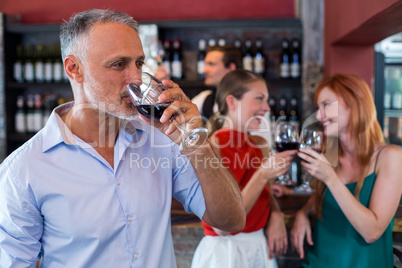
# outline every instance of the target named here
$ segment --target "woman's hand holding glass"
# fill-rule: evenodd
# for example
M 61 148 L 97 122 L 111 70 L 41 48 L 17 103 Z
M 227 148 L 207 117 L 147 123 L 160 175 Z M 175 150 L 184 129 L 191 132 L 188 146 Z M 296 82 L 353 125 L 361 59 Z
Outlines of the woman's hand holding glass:
M 274 179 L 278 177 L 287 173 L 293 159 L 297 152 L 297 150 L 290 150 L 282 152 L 281 152 L 270 156 L 268 159 L 265 159 L 260 168 L 259 171 L 267 180 Z
M 306 148 L 311 149 L 318 153 L 319 154 L 322 152 L 324 144 L 325 137 L 324 136 L 324 132 L 316 127 L 308 128 L 310 127 L 305 127 L 302 131 L 300 139 L 300 149 Z M 295 190 L 299 192 L 311 193 L 315 191 L 310 187 L 311 174 L 307 173 L 304 178 L 302 184 L 298 187 Z M 302 165 L 303 167 L 303 163 L 302 161 Z
M 299 148 L 299 138 L 298 129 L 297 125 L 293 122 L 284 121 L 280 121 L 277 125 L 275 131 L 275 144 L 277 152 L 282 152 L 290 150 L 295 150 Z M 279 182 L 279 184 L 286 185 L 293 185 L 295 184 L 291 179 L 287 172 L 282 177 Z

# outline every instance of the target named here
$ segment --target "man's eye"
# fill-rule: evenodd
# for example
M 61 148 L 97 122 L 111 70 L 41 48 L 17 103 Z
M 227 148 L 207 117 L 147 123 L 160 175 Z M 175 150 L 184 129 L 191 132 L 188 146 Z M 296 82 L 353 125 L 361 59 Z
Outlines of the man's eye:
M 140 68 L 142 68 L 145 63 L 144 61 L 138 61 L 137 63 L 137 67 Z
M 122 68 L 126 66 L 126 63 L 123 61 L 118 61 L 120 62 L 113 63 L 112 67 L 115 68 L 121 69 Z

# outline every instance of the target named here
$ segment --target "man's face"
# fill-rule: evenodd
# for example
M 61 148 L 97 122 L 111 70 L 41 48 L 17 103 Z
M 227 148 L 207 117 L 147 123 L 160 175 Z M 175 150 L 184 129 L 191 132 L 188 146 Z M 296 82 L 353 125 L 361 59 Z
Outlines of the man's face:
M 225 67 L 223 61 L 222 61 L 224 53 L 220 51 L 211 51 L 207 53 L 204 61 L 205 63 L 204 73 L 205 77 L 205 84 L 209 86 L 212 86 L 217 87 L 218 85 L 222 79 L 227 73 L 231 71 L 231 69 Z
M 139 36 L 135 30 L 128 26 L 116 23 L 97 23 L 90 34 L 89 47 L 87 50 L 87 57 L 82 60 L 84 76 L 83 87 L 84 85 L 84 99 L 94 107 L 106 113 L 120 118 L 129 119 L 137 114 L 137 110 L 133 106 L 129 98 L 126 86 L 132 78 L 140 73 L 144 62 L 144 54 Z

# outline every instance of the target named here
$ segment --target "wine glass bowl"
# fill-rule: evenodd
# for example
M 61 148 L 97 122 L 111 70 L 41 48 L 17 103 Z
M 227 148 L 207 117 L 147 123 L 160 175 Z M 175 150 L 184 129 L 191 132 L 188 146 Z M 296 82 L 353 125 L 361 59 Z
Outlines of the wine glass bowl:
M 140 114 L 149 119 L 155 120 L 159 120 L 164 112 L 173 102 L 159 102 L 159 97 L 161 93 L 167 89 L 157 78 L 150 74 L 143 71 L 141 74 L 136 76 L 128 83 L 127 87 L 130 98 Z M 190 133 L 179 124 L 172 115 L 171 121 L 183 135 L 183 139 L 180 145 L 180 151 L 184 154 L 188 154 L 194 151 L 207 141 L 208 131 L 204 128 L 197 128 L 191 131 Z
M 302 131 L 300 139 L 300 148 L 308 148 L 320 153 L 322 152 L 324 143 L 324 138 L 325 140 L 323 129 L 311 128 L 306 127 Z M 315 190 L 311 188 L 310 183 L 311 179 L 311 175 L 307 173 L 306 173 L 302 184 L 294 190 L 300 192 L 311 193 Z
M 275 131 L 275 145 L 277 152 L 281 152 L 289 150 L 297 150 L 299 147 L 299 140 L 298 127 L 296 123 L 288 121 L 281 121 L 277 123 Z M 295 185 L 288 174 L 284 174 L 280 180 L 279 183 L 283 185 Z

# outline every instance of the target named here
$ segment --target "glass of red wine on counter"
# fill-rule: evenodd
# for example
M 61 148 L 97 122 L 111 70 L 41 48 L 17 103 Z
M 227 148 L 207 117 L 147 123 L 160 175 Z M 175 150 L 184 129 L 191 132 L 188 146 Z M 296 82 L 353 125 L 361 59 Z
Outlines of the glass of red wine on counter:
M 282 152 L 288 150 L 299 150 L 299 140 L 298 127 L 295 122 L 285 121 L 281 121 L 277 123 L 275 131 L 275 145 L 277 152 Z M 286 185 L 295 185 L 296 183 L 292 181 L 288 173 L 279 177 L 279 184 Z
M 322 150 L 323 150 L 324 138 L 324 134 L 322 130 L 320 129 L 305 127 L 302 131 L 300 141 L 300 148 L 309 148 L 321 154 Z M 310 182 L 312 178 L 310 174 L 306 172 L 302 184 L 298 187 L 295 188 L 295 192 L 299 192 L 310 193 L 314 192 L 310 185 Z
M 131 99 L 140 114 L 149 119 L 155 120 L 159 120 L 166 108 L 170 106 L 172 102 L 159 102 L 158 98 L 161 93 L 167 89 L 157 78 L 150 74 L 143 71 L 140 76 L 134 77 L 127 86 Z M 189 132 L 178 123 L 172 115 L 171 121 L 183 135 L 183 139 L 180 145 L 180 151 L 185 154 L 193 152 L 203 144 L 204 144 L 208 136 L 208 131 L 204 128 L 198 128 Z

